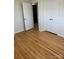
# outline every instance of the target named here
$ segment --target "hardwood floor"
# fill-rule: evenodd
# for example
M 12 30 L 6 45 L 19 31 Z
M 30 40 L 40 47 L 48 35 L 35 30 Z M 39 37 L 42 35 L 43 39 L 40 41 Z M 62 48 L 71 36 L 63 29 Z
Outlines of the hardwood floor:
M 34 29 L 32 29 L 32 30 L 24 32 L 22 32 L 15 34 L 14 49 L 14 59 L 64 59 L 64 39 L 63 38 L 47 32 L 39 32 L 38 30 Z

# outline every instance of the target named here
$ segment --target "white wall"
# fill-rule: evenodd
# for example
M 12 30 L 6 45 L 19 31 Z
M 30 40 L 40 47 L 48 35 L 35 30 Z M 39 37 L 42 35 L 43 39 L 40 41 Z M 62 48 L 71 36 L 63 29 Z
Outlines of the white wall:
M 47 28 L 48 26 L 47 23 L 48 23 L 48 17 L 53 17 L 53 15 L 55 15 L 55 13 L 51 16 L 51 14 L 50 13 L 52 13 L 54 11 L 56 12 L 57 9 L 54 8 L 51 8 L 52 6 L 58 7 L 56 6 L 56 3 L 52 4 L 54 2 L 58 1 L 58 2 L 61 1 L 61 3 L 59 5 L 60 8 L 58 9 L 60 14 L 59 16 L 56 16 L 57 21 L 56 22 L 57 24 L 54 24 L 54 25 L 57 28 L 53 30 L 51 28 L 48 28 L 51 29 L 51 31 L 53 31 L 54 32 L 55 31 L 58 34 L 62 36 L 64 36 L 64 15 L 63 16 L 64 12 L 63 12 L 64 10 L 63 10 L 64 9 L 63 6 L 65 5 L 63 3 L 64 0 L 38 0 L 38 15 L 39 17 L 38 17 L 38 22 L 39 22 L 39 29 L 40 31 L 44 31 L 47 30 Z M 24 2 L 29 2 L 32 3 L 32 4 L 35 3 L 37 0 L 15 0 L 15 7 L 14 8 L 16 8 L 14 9 L 14 27 L 15 28 L 14 31 L 16 33 L 17 32 L 23 31 L 25 29 L 23 28 L 24 26 L 23 26 L 23 16 L 22 16 L 22 8 L 21 8 L 21 4 L 24 1 Z M 48 9 L 46 10 L 46 9 Z M 47 13 L 47 15 L 46 14 Z M 46 26 L 47 26 L 47 27 Z
M 38 1 L 39 0 L 32 0 L 32 5 L 35 5 Z
M 22 14 L 21 1 L 19 0 L 14 0 L 14 31 L 15 33 L 19 32 L 24 31 L 23 18 Z
M 64 36 L 64 0 L 38 0 L 38 9 L 39 13 L 38 14 L 39 18 L 38 16 L 39 20 L 39 27 L 40 31 L 49 31 L 53 32 L 59 35 Z M 50 24 L 49 26 L 49 20 L 48 22 L 49 18 L 53 18 L 55 20 L 51 23 L 53 24 Z M 49 30 L 47 28 L 49 27 Z M 52 26 L 51 28 L 50 25 Z
M 39 31 L 45 31 L 45 27 L 44 24 L 45 26 L 44 21 L 45 20 L 44 17 L 45 19 L 44 13 L 45 15 L 44 10 L 45 6 L 44 5 L 44 0 L 38 0 L 38 17 L 39 27 Z

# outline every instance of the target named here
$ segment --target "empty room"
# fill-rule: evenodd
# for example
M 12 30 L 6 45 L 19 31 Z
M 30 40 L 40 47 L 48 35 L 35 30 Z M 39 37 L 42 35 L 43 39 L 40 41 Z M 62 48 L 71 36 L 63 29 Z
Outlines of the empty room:
M 14 0 L 14 59 L 64 59 L 64 0 Z

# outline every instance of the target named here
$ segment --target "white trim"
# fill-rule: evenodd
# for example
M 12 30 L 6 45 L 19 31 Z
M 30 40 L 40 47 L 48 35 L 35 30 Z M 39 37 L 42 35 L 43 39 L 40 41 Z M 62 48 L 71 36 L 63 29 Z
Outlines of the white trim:
M 64 38 L 64 35 L 58 34 L 58 36 L 60 36 Z
M 44 30 L 42 31 L 46 31 L 57 34 L 59 36 L 63 37 L 64 39 L 64 35 L 56 33 L 57 32 L 53 32 L 48 30 Z
M 14 34 L 24 31 L 25 30 L 22 30 L 14 32 Z

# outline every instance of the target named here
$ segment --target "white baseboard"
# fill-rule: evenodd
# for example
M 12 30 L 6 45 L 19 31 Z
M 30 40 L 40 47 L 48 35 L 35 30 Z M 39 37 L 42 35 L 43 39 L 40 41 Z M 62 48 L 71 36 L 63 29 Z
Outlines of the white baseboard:
M 58 36 L 60 36 L 64 38 L 64 35 L 58 34 Z
M 51 31 L 45 30 L 43 31 L 47 31 L 58 35 L 59 36 L 63 37 L 64 39 L 64 35 L 53 32 Z
M 40 28 L 39 29 L 40 32 L 42 32 L 46 30 L 43 28 L 44 29 Z
M 22 30 L 14 32 L 14 34 L 24 31 L 25 30 Z

